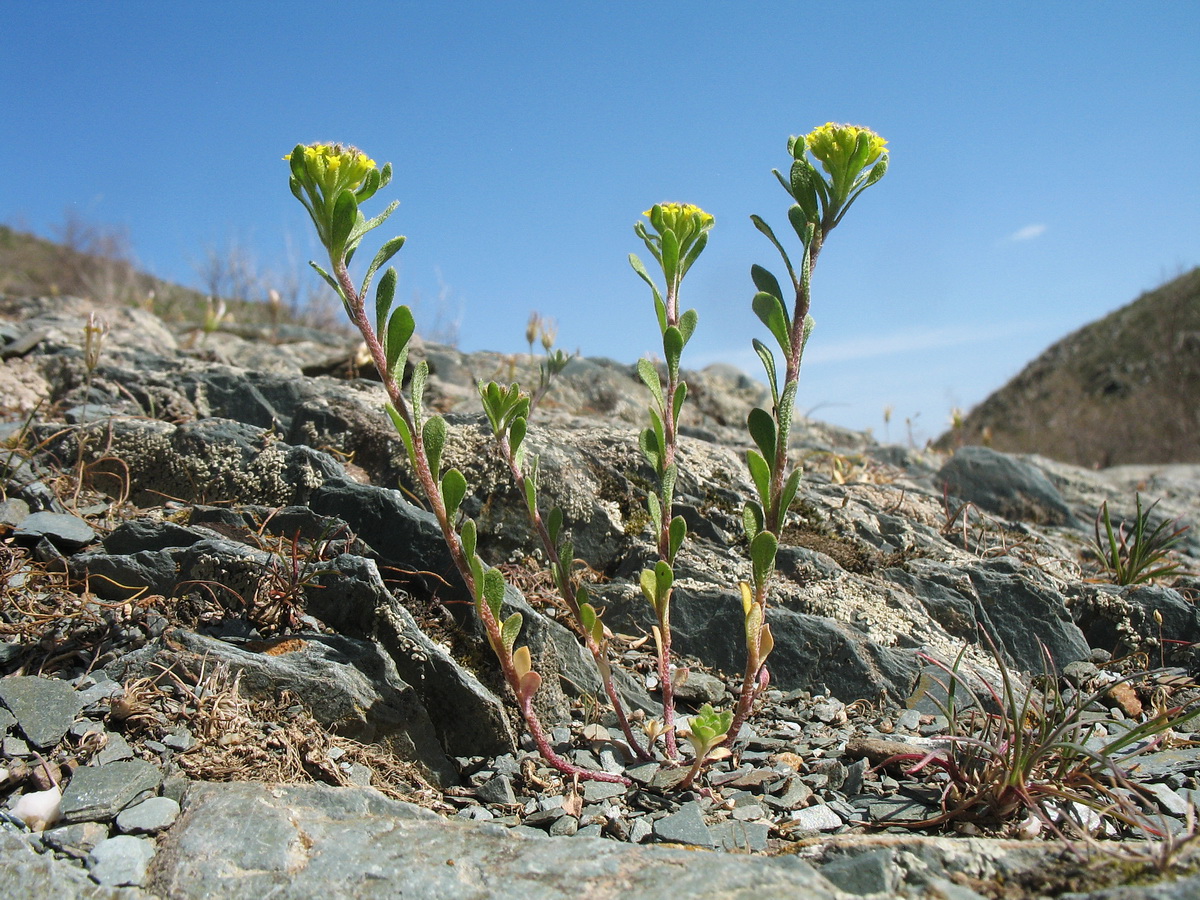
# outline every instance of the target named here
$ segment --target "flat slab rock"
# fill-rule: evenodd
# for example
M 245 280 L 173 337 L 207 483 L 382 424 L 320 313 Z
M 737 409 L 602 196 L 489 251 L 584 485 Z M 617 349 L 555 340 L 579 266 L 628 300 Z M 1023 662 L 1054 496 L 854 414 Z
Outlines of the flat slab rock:
M 434 897 L 444 900 L 514 895 L 526 900 L 662 897 L 728 898 L 832 900 L 844 896 L 805 862 L 794 857 L 759 858 L 624 844 L 592 838 L 523 838 L 497 826 L 452 823 L 410 804 L 388 800 L 375 791 L 317 786 L 275 786 L 252 783 L 198 784 L 188 789 L 183 815 L 165 838 L 152 864 L 148 886 L 153 892 L 179 900 L 221 897 L 230 900 L 273 898 L 349 897 L 363 898 Z

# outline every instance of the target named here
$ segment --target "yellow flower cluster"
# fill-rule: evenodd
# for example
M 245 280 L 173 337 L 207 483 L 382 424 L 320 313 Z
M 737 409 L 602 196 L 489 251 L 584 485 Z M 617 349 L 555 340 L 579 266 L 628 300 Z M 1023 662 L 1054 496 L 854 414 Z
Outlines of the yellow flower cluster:
M 825 169 L 832 174 L 834 169 L 843 169 L 849 165 L 859 146 L 859 141 L 865 137 L 867 148 L 867 154 L 861 162 L 855 160 L 859 170 L 871 165 L 884 153 L 887 141 L 869 129 L 847 124 L 837 124 L 831 122 L 817 128 L 805 136 L 805 144 L 814 157 L 820 161 Z
M 714 217 L 697 206 L 692 204 L 670 203 L 657 204 L 662 216 L 662 230 L 675 229 L 684 222 L 692 221 L 697 231 L 703 231 L 712 227 L 715 221 Z M 645 211 L 643 215 L 652 220 L 653 209 Z
M 325 198 L 331 201 L 342 189 L 357 190 L 363 183 L 368 173 L 376 168 L 376 162 L 355 147 L 338 144 L 316 143 L 303 147 L 305 170 L 312 183 L 320 188 Z M 291 161 L 291 153 L 283 158 Z

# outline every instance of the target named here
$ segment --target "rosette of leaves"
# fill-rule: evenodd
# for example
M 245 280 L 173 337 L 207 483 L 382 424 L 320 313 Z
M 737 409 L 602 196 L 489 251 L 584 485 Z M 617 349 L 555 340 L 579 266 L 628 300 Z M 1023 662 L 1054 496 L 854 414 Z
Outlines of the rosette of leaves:
M 730 751 L 717 749 L 726 741 L 734 717 L 731 711 L 717 711 L 706 702 L 687 722 L 681 731 L 692 745 L 694 753 L 693 765 L 680 785 L 681 790 L 689 788 L 706 761 L 722 753 L 727 756 Z

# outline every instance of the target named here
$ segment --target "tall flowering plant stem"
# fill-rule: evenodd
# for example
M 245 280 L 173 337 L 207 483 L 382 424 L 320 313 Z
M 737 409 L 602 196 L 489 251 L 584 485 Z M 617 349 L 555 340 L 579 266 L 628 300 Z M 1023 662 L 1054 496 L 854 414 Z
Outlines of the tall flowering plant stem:
M 638 374 L 650 391 L 649 426 L 641 432 L 638 444 L 658 477 L 658 492 L 647 495 L 647 507 L 655 533 L 659 559 L 654 568 L 641 572 L 641 590 L 654 611 L 657 622 L 654 629 L 664 714 L 662 725 L 667 756 L 674 760 L 678 755 L 674 723 L 674 676 L 670 661 L 671 646 L 670 607 L 674 581 L 673 562 L 686 537 L 686 523 L 681 516 L 672 517 L 674 489 L 678 472 L 676 460 L 679 419 L 688 390 L 680 375 L 681 353 L 695 330 L 698 316 L 694 310 L 680 311 L 679 293 L 682 281 L 706 245 L 714 217 L 691 204 L 657 204 L 643 214 L 646 220 L 637 222 L 633 228 L 660 267 L 665 283 L 661 290 L 636 254 L 628 256 L 632 268 L 650 287 L 662 340 L 666 379 L 664 384 L 657 367 L 646 357 L 637 363 Z
M 466 477 L 456 468 L 443 471 L 441 460 L 448 429 L 442 417 L 424 415 L 423 396 L 429 373 L 425 360 L 415 366 L 408 398 L 401 389 L 415 321 L 408 306 L 392 307 L 398 273 L 390 266 L 379 278 L 371 311 L 365 302 L 377 272 L 400 250 L 406 238 L 398 236 L 384 242 L 358 285 L 350 276 L 349 265 L 363 237 L 386 220 L 399 204 L 393 201 L 382 213 L 368 221 L 358 207 L 391 180 L 391 164 L 380 169 L 364 152 L 342 144 L 297 145 L 285 159 L 291 164 L 290 188 L 309 213 L 329 258 L 329 270 L 311 263 L 341 299 L 349 319 L 361 333 L 388 396 L 386 410 L 402 440 L 420 486 L 439 525 L 453 561 L 471 595 L 505 679 L 515 697 L 530 734 L 547 762 L 568 776 L 629 784 L 625 777 L 582 768 L 555 754 L 532 703 L 543 679 L 533 668 L 529 646 L 515 646 L 524 622 L 519 611 L 503 618 L 505 582 L 500 570 L 487 566 L 476 553 L 477 533 L 475 521 L 461 516 L 461 504 L 467 493 Z
M 524 441 L 534 400 L 514 383 L 507 387 L 494 382 L 479 386 L 481 400 L 495 439 L 497 450 L 508 466 L 513 481 L 524 498 L 531 527 L 543 547 L 555 588 L 571 613 L 574 627 L 593 659 L 620 727 L 632 751 L 639 759 L 648 760 L 654 758 L 644 747 L 633 730 L 623 703 L 614 683 L 609 641 L 598 610 L 590 603 L 586 587 L 580 583 L 574 572 L 574 548 L 570 537 L 563 530 L 563 513 L 559 507 L 553 507 L 543 517 L 538 497 L 538 463 L 536 455 L 528 458 Z
M 747 423 L 754 447 L 747 452 L 747 463 L 758 497 L 744 508 L 743 519 L 751 557 L 751 582 L 740 584 L 747 646 L 747 662 L 734 718 L 725 741 L 732 742 L 770 678 L 765 663 L 774 643 L 766 618 L 768 586 L 775 567 L 776 552 L 786 515 L 796 495 L 802 471 L 788 462 L 789 438 L 803 352 L 814 325 L 810 310 L 812 270 L 828 236 L 864 190 L 879 181 L 887 171 L 889 156 L 884 139 L 870 130 L 856 126 L 828 123 L 803 136 L 792 136 L 787 143 L 792 162 L 788 178 L 775 169 L 774 174 L 794 202 L 788 210 L 788 220 L 801 244 L 800 265 L 795 265 L 779 239 L 762 217 L 750 216 L 754 226 L 770 240 L 783 260 L 788 278 L 787 294 L 775 275 L 759 265 L 752 266 L 751 275 L 756 289 L 752 310 L 769 331 L 784 361 L 782 386 L 773 348 L 756 338 L 752 344 L 764 367 L 772 399 L 772 410 L 752 409 Z

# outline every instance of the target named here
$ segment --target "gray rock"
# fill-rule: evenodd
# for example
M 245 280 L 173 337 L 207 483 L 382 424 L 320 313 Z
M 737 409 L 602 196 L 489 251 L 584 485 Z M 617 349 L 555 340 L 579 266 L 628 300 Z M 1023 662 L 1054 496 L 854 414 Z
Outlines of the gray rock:
M 30 514 L 29 505 L 23 500 L 14 497 L 0 501 L 0 526 L 13 527 L 19 526 Z
M 152 840 L 125 835 L 119 835 L 101 842 L 88 855 L 87 864 L 93 879 L 105 886 L 139 886 L 144 883 L 150 862 L 155 853 L 155 846 Z
M 853 895 L 885 894 L 892 895 L 900 884 L 900 870 L 891 852 L 885 849 L 837 857 L 819 866 L 820 873 L 839 888 Z
M 827 806 L 822 804 L 818 804 L 792 812 L 790 816 L 794 829 L 802 831 L 835 831 L 844 825 L 843 819 Z
M 27 841 L 16 835 L 0 829 L 0 896 L 11 898 L 53 898 L 57 900 L 155 900 L 154 896 L 138 888 L 119 888 L 100 885 L 90 879 L 82 867 L 71 862 L 55 858 L 52 853 L 37 853 Z
M 162 780 L 162 772 L 156 765 L 140 760 L 114 761 L 102 766 L 85 766 L 76 770 L 63 791 L 62 808 L 64 823 L 87 821 L 104 821 L 114 817 L 140 795 L 157 789 Z
M 709 831 L 715 841 L 716 847 L 731 852 L 763 852 L 767 850 L 770 825 L 765 822 L 726 821 L 709 827 Z
M 16 676 L 0 679 L 0 701 L 13 713 L 21 730 L 32 744 L 41 749 L 51 748 L 59 742 L 71 726 L 81 707 L 76 693 L 70 684 L 58 679 L 33 676 Z
M 109 828 L 106 824 L 88 821 L 51 829 L 44 831 L 41 836 L 42 844 L 75 859 L 85 859 L 90 851 L 99 843 L 109 837 Z
M 684 844 L 708 848 L 714 847 L 714 838 L 704 819 L 700 804 L 694 800 L 683 804 L 677 812 L 658 819 L 653 824 L 653 832 L 656 839 L 661 842 Z
M 476 795 L 482 802 L 506 805 L 515 805 L 517 801 L 513 789 L 511 779 L 506 775 L 496 775 L 476 789 Z
M 945 485 L 955 497 L 975 504 L 984 510 L 1008 519 L 1060 525 L 1074 523 L 1074 518 L 1060 493 L 1042 471 L 1025 460 L 984 447 L 968 446 L 959 449 L 934 477 L 938 486 Z
M 696 708 L 706 703 L 715 704 L 721 703 L 726 699 L 727 693 L 724 681 L 705 672 L 694 670 L 689 672 L 686 680 L 675 689 L 675 697 L 677 701 L 688 704 Z
M 589 803 L 593 803 L 622 796 L 626 793 L 627 789 L 624 785 L 618 783 L 594 781 L 589 780 L 583 783 L 582 787 L 583 799 Z
M 73 515 L 44 511 L 30 514 L 22 520 L 13 533 L 18 540 L 28 543 L 44 538 L 48 539 L 54 546 L 66 552 L 74 551 L 94 541 L 98 535 L 83 519 Z
M 179 816 L 180 807 L 176 800 L 160 796 L 147 799 L 123 810 L 116 816 L 116 826 L 120 832 L 128 834 L 155 834 L 170 827 Z
M 833 900 L 837 892 L 806 863 L 793 857 L 757 858 L 635 846 L 590 838 L 526 840 L 492 825 L 447 821 L 416 807 L 388 800 L 369 790 L 231 783 L 192 786 L 187 801 L 188 812 L 165 836 L 154 864 L 156 889 L 178 900 L 218 896 L 232 900 L 257 900 L 265 895 L 295 899 L 317 896 L 394 897 L 399 884 L 414 897 L 474 900 L 497 891 L 531 900 L 601 896 L 616 883 L 624 897 L 685 896 L 702 900 L 737 897 Z
M 442 750 L 432 725 L 415 691 L 398 677 L 391 659 L 371 643 L 333 635 L 306 635 L 295 651 L 275 655 L 251 652 L 225 642 L 182 630 L 172 633 L 168 641 L 150 645 L 111 664 L 107 672 L 120 681 L 152 674 L 169 661 L 193 671 L 221 661 L 240 674 L 240 687 L 247 696 L 273 698 L 287 690 L 297 695 L 320 723 L 355 740 L 381 743 L 397 756 L 420 765 L 428 777 L 447 785 L 457 783 L 457 771 Z

